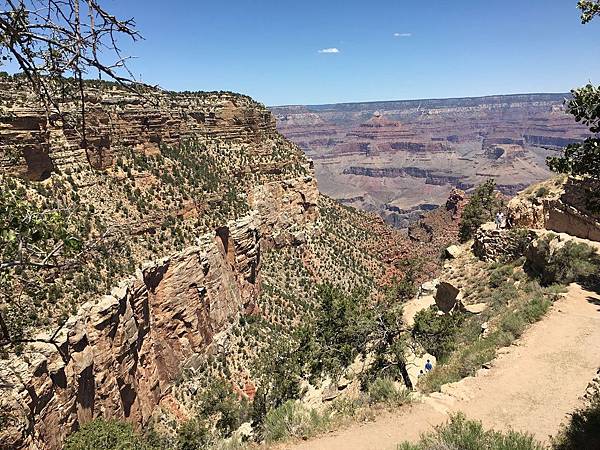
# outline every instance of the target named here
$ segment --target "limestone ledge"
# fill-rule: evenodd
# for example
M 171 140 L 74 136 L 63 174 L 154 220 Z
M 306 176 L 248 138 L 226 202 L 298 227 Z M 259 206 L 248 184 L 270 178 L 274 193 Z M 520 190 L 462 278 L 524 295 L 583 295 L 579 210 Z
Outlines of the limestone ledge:
M 508 205 L 508 209 L 515 225 L 522 228 L 543 229 L 560 233 L 566 233 L 584 239 L 595 241 L 600 241 L 600 215 L 589 210 L 584 199 L 590 198 L 590 192 L 598 192 L 598 184 L 590 180 L 584 180 L 568 179 L 559 191 L 541 198 L 521 194 L 510 201 Z
M 82 132 L 63 120 L 67 117 L 79 122 L 79 107 L 76 99 L 67 99 L 60 105 L 66 116 L 48 115 L 34 95 L 24 87 L 13 81 L 0 79 L 0 105 L 11 105 L 0 109 L 0 173 L 16 173 L 37 180 L 46 178 L 50 173 L 58 168 L 89 164 L 98 169 L 104 169 L 114 164 L 116 154 L 122 150 L 134 148 L 146 152 L 153 152 L 160 144 L 175 145 L 183 140 L 200 137 L 206 141 L 214 140 L 224 142 L 251 144 L 255 153 L 270 152 L 266 145 L 265 135 L 276 135 L 275 120 L 265 107 L 245 96 L 226 92 L 212 93 L 177 93 L 159 90 L 152 90 L 144 96 L 135 95 L 121 88 L 111 87 L 99 88 L 89 87 L 86 91 L 86 145 L 84 145 Z

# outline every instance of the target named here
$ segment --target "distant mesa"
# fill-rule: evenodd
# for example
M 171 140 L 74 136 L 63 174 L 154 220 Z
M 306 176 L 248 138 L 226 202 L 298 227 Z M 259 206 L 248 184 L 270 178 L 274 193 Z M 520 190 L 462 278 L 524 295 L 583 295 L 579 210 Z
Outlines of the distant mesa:
M 508 95 L 468 98 L 414 100 L 275 107 L 271 108 L 278 120 L 277 127 L 287 137 L 298 144 L 314 162 L 321 191 L 335 198 L 364 198 L 352 205 L 377 212 L 392 224 L 406 226 L 405 216 L 393 209 L 405 211 L 418 210 L 422 204 L 443 204 L 453 187 L 468 189 L 491 177 L 495 178 L 502 191 L 511 194 L 550 175 L 544 160 L 569 143 L 580 141 L 589 135 L 588 130 L 565 113 L 563 103 L 569 93 Z

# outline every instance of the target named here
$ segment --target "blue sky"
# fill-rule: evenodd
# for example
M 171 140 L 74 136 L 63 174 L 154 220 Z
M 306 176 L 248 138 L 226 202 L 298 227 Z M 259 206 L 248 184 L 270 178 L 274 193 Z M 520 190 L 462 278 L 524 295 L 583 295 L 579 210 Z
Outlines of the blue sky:
M 428 0 L 331 1 L 295 0 L 105 0 L 105 6 L 124 16 L 134 16 L 145 39 L 127 50 L 138 57 L 132 65 L 136 74 L 141 74 L 144 81 L 174 90 L 230 90 L 247 94 L 268 105 L 325 103 L 376 100 L 470 96 L 526 92 L 563 92 L 590 81 L 600 84 L 600 19 L 585 26 L 580 24 L 575 0 Z M 325 53 L 318 53 L 323 49 L 338 49 Z

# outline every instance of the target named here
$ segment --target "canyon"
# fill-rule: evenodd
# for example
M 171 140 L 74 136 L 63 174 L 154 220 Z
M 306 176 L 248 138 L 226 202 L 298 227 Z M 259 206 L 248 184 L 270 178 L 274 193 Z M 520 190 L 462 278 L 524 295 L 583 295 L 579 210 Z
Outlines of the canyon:
M 550 107 L 553 127 L 562 122 L 569 132 L 540 131 L 544 126 L 532 127 L 521 137 L 507 137 L 509 125 L 493 141 L 457 128 L 443 140 L 438 135 L 451 133 L 450 125 L 428 140 L 399 121 L 377 110 L 355 127 L 350 123 L 365 112 L 348 112 L 348 139 L 362 142 L 333 157 L 317 155 L 315 164 L 301 148 L 277 132 L 275 113 L 246 96 L 225 92 L 174 92 L 151 90 L 141 95 L 107 83 L 89 83 L 86 87 L 87 114 L 85 136 L 73 124 L 81 120 L 77 98 L 66 98 L 62 104 L 67 116 L 49 115 L 18 78 L 0 77 L 0 179 L 7 204 L 10 214 L 25 206 L 28 216 L 63 220 L 81 243 L 82 251 L 72 258 L 58 258 L 62 244 L 50 246 L 49 267 L 2 270 L 8 281 L 0 286 L 0 313 L 3 320 L 0 366 L 0 448 L 59 450 L 71 434 L 98 418 L 126 421 L 138 432 L 151 430 L 173 438 L 182 425 L 197 421 L 200 399 L 220 379 L 239 399 L 255 404 L 260 391 L 273 384 L 273 373 L 262 371 L 259 362 L 273 357 L 273 343 L 288 345 L 300 324 L 313 322 L 320 308 L 319 289 L 328 284 L 345 293 L 360 292 L 374 302 L 400 302 L 403 283 L 413 289 L 443 273 L 449 263 L 440 258 L 457 239 L 461 214 L 469 198 L 465 194 L 481 176 L 434 167 L 440 161 L 460 160 L 460 142 L 487 149 L 481 157 L 511 155 L 497 184 L 506 195 L 514 193 L 545 173 L 542 156 L 555 150 L 535 146 L 562 145 L 561 139 L 579 139 L 585 134 L 570 122 L 555 99 L 537 100 L 533 106 L 522 98 L 513 114 L 540 114 Z M 573 231 L 583 239 L 598 239 L 598 216 L 588 210 L 581 193 L 597 189 L 597 185 L 583 187 L 565 178 L 549 181 L 542 196 L 529 189 L 512 201 L 517 226 Z M 407 197 L 386 204 L 386 213 L 366 204 L 371 194 L 359 192 L 337 201 L 319 191 L 338 179 L 316 178 L 332 157 L 337 161 L 341 176 L 353 180 L 387 180 L 391 183 L 408 183 L 418 206 Z M 319 406 L 357 387 L 358 378 L 345 387 L 324 379 L 317 390 Z M 515 237 L 504 232 L 483 241 L 483 253 L 504 252 Z M 508 171 L 533 161 L 540 165 L 512 181 Z M 374 164 L 402 153 L 413 158 L 405 164 Z M 485 274 L 488 266 L 471 255 L 469 263 Z M 470 107 L 465 99 L 453 114 L 467 115 Z M 434 197 L 417 191 L 416 179 L 422 188 L 437 189 Z M 432 129 L 447 120 L 437 119 L 429 109 Z M 483 107 L 475 105 L 470 114 L 481 116 Z
M 61 449 L 68 435 L 97 417 L 128 421 L 139 431 L 151 426 L 168 435 L 175 433 L 177 425 L 194 417 L 198 395 L 216 380 L 225 379 L 240 396 L 251 401 L 261 383 L 254 364 L 272 340 L 286 341 L 298 322 L 314 313 L 317 285 L 330 282 L 347 291 L 360 289 L 377 299 L 385 296 L 391 280 L 403 274 L 402 263 L 419 254 L 424 268 L 416 277 L 420 282 L 438 270 L 440 250 L 457 238 L 458 211 L 466 200 L 459 192 L 449 206 L 433 212 L 407 236 L 385 224 L 381 218 L 345 207 L 318 192 L 312 163 L 299 148 L 276 131 L 274 117 L 266 108 L 246 96 L 225 92 L 179 93 L 155 90 L 140 95 L 107 83 L 89 83 L 86 87 L 87 126 L 85 139 L 73 124 L 81 120 L 76 97 L 63 99 L 64 116 L 48 114 L 19 78 L 5 77 L 0 79 L 0 177 L 4 192 L 36 217 L 51 213 L 65 221 L 81 242 L 83 251 L 72 260 L 58 258 L 59 250 L 49 254 L 49 268 L 4 271 L 10 281 L 0 289 L 0 312 L 7 325 L 0 350 L 0 448 Z M 40 288 L 35 292 L 23 291 L 23 278 Z
M 570 94 L 521 94 L 466 98 L 418 100 L 271 107 L 279 131 L 302 148 L 314 162 L 319 189 L 344 204 L 377 213 L 389 223 L 405 229 L 423 213 L 445 202 L 452 188 L 468 190 L 489 178 L 494 178 L 500 191 L 511 196 L 531 184 L 550 177 L 550 173 L 545 163 L 546 157 L 554 155 L 568 143 L 580 141 L 589 135 L 589 131 L 565 112 L 563 102 Z

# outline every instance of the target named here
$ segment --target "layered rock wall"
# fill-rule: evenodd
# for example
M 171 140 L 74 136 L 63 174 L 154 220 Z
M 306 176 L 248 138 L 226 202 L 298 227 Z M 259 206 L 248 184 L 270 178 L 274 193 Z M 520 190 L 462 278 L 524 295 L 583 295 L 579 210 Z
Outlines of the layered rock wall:
M 593 198 L 599 187 L 597 183 L 589 180 L 580 180 L 568 179 L 558 192 L 538 197 L 534 193 L 528 196 L 524 194 L 513 199 L 508 203 L 509 212 L 516 226 L 525 228 L 544 229 L 560 233 L 566 233 L 581 238 L 600 242 L 600 214 L 591 210 L 587 203 Z
M 160 144 L 176 144 L 186 139 L 197 137 L 251 143 L 260 149 L 262 133 L 275 133 L 275 121 L 269 111 L 248 97 L 230 93 L 178 93 L 155 90 L 139 95 L 114 87 L 89 87 L 86 92 L 85 136 L 81 124 L 82 120 L 76 100 L 69 100 L 61 104 L 63 115 L 53 113 L 47 114 L 33 95 L 11 78 L 0 79 L 0 105 L 9 105 L 0 111 L 0 173 L 22 173 L 35 180 L 47 178 L 53 170 L 87 162 L 99 170 L 114 164 L 115 154 L 121 150 L 134 148 L 146 152 L 157 151 Z
M 74 166 L 105 168 L 113 164 L 120 151 L 133 151 L 143 155 L 157 154 L 160 144 L 175 145 L 188 138 L 228 150 L 234 148 L 246 148 L 249 159 L 247 182 L 243 189 L 249 212 L 240 218 L 223 223 L 210 232 L 199 231 L 196 244 L 168 257 L 146 264 L 107 295 L 79 306 L 60 328 L 41 333 L 18 354 L 0 359 L 0 412 L 9 411 L 9 417 L 1 417 L 0 448 L 60 449 L 68 434 L 96 416 L 124 419 L 142 428 L 159 407 L 184 418 L 178 402 L 170 393 L 182 369 L 206 355 L 241 314 L 253 314 L 261 286 L 261 247 L 270 246 L 301 245 L 318 217 L 317 200 L 319 195 L 311 166 L 295 147 L 278 135 L 270 112 L 246 96 L 227 93 L 181 93 L 153 92 L 152 98 L 139 97 L 118 89 L 90 88 L 87 93 L 88 116 L 86 130 L 87 147 L 69 124 L 46 114 L 31 96 L 11 79 L 0 79 L 0 105 L 8 105 L 0 113 L 0 174 L 18 174 L 37 181 Z M 304 170 L 284 171 L 286 163 L 301 165 Z M 76 118 L 75 103 L 62 105 Z
M 276 182 L 257 187 L 253 195 L 253 209 L 250 214 L 199 238 L 198 245 L 167 258 L 145 265 L 134 278 L 128 279 L 99 301 L 85 303 L 56 333 L 40 335 L 22 354 L 0 362 L 2 406 L 15 413 L 11 425 L 0 434 L 0 443 L 9 448 L 59 449 L 66 436 L 80 424 L 99 416 L 128 420 L 136 426 L 144 426 L 159 405 L 178 415 L 178 405 L 170 395 L 170 388 L 188 362 L 207 352 L 215 335 L 225 330 L 243 314 L 253 312 L 260 289 L 261 245 L 290 245 L 303 242 L 297 236 L 310 232 L 318 213 L 316 184 L 312 176 Z
M 198 246 L 146 266 L 133 278 L 126 281 L 97 302 L 86 303 L 53 335 L 42 335 L 20 356 L 0 363 L 3 383 L 11 388 L 10 393 L 3 392 L 2 400 L 19 418 L 11 431 L 11 441 L 5 434 L 3 446 L 60 449 L 64 439 L 78 424 L 99 416 L 128 420 L 139 426 L 147 422 L 154 410 L 169 393 L 171 385 L 188 359 L 207 350 L 215 334 L 226 329 L 255 298 L 259 289 L 260 241 L 257 220 L 253 215 L 228 225 L 228 237 L 204 235 Z

